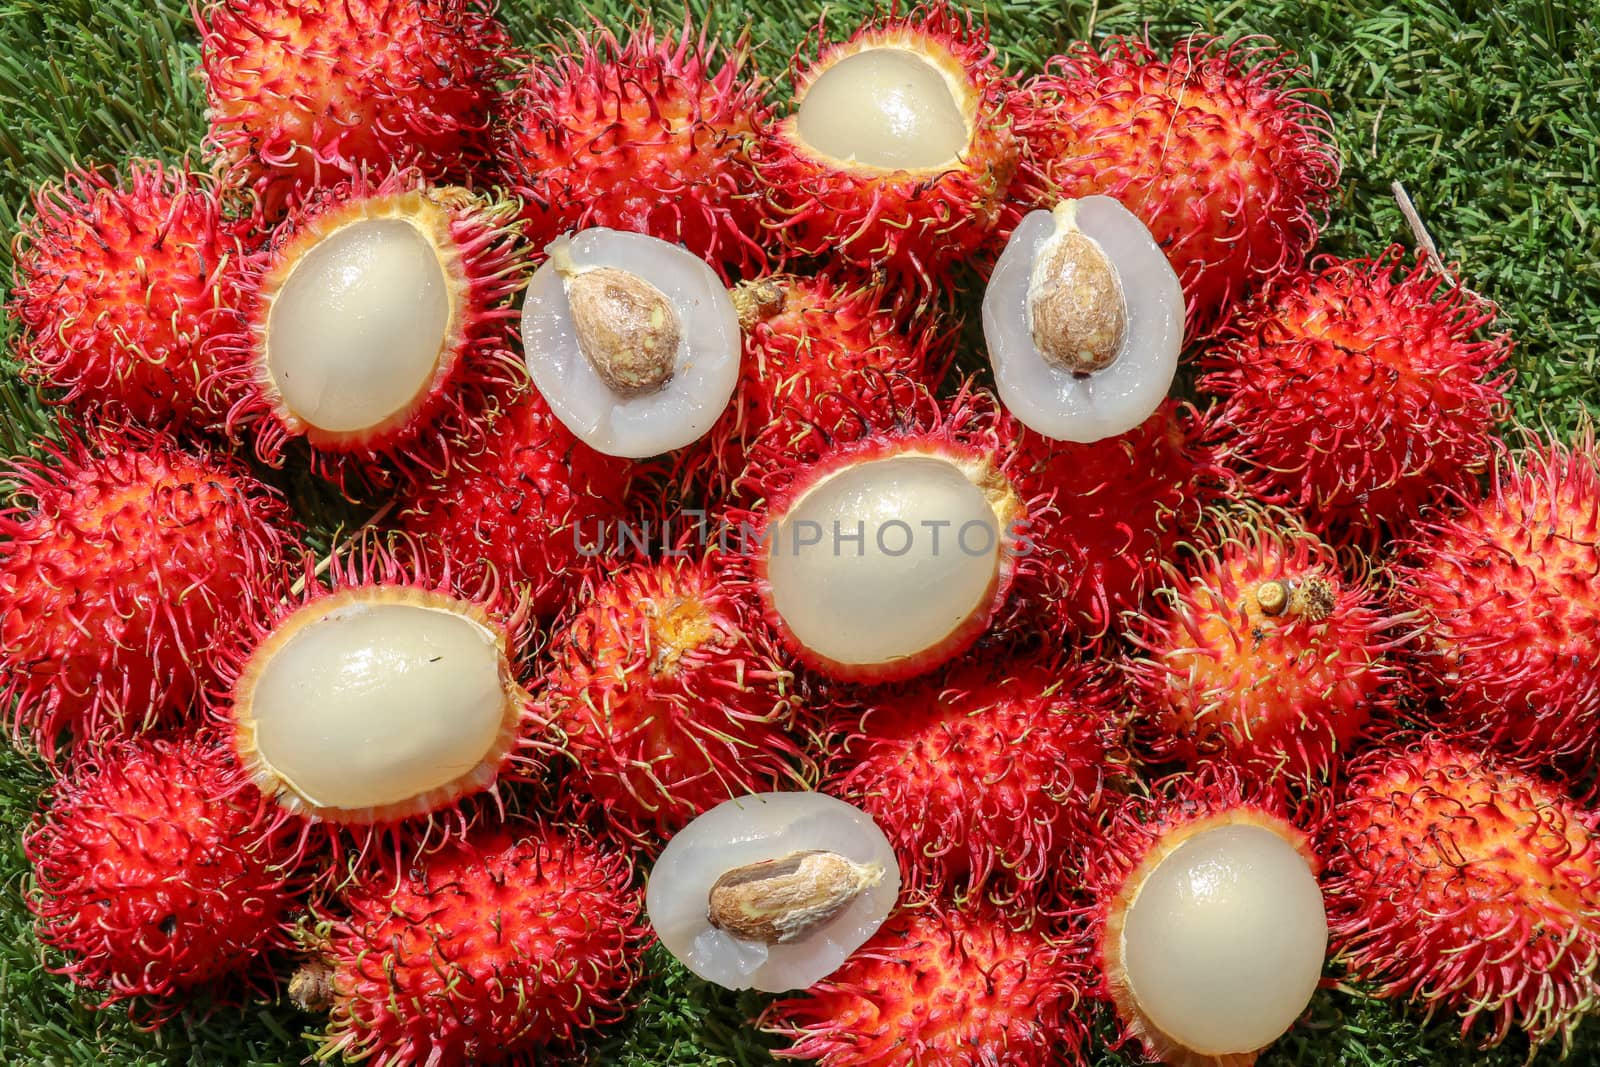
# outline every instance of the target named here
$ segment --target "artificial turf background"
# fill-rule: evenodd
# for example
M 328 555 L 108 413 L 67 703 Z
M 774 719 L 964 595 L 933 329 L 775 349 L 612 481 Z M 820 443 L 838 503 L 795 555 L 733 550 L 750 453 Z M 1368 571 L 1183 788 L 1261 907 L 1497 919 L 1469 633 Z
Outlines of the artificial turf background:
M 1465 284 L 1495 300 L 1517 341 L 1517 419 L 1565 435 L 1600 406 L 1600 202 L 1600 0 L 1388 4 L 1378 0 L 1122 3 L 1081 0 L 991 0 L 986 7 L 995 42 L 1014 70 L 1030 72 L 1070 40 L 1145 30 L 1162 45 L 1196 27 L 1226 36 L 1267 33 L 1302 56 L 1310 83 L 1322 88 L 1345 161 L 1345 184 L 1321 248 L 1345 256 L 1373 254 L 1411 236 L 1388 192 L 1391 180 L 1404 181 L 1446 259 L 1459 261 Z M 196 159 L 204 126 L 202 87 L 192 78 L 198 54 L 185 0 L 0 0 L 0 294 L 10 274 L 10 234 L 29 189 L 77 162 L 115 164 L 135 155 Z M 0 1065 L 296 1064 L 314 1048 L 301 1035 L 317 1021 L 285 1004 L 259 1003 L 177 1021 L 155 1035 L 138 1032 L 120 1010 L 92 1013 L 65 980 L 49 975 L 22 902 L 28 879 L 19 841 L 47 779 L 30 761 L 0 745 Z M 635 1013 L 589 1053 L 589 1063 L 634 1067 L 720 1067 L 772 1063 L 761 1037 L 746 1022 L 760 1012 L 761 999 L 723 992 L 690 978 L 657 949 Z M 1424 1022 L 1402 1007 L 1331 989 L 1318 996 L 1309 1020 L 1262 1057 L 1262 1066 L 1518 1064 L 1529 1055 L 1516 1037 L 1491 1053 L 1458 1041 L 1453 1018 Z M 708 17 L 730 37 L 749 18 L 759 69 L 780 82 L 789 55 L 820 14 L 818 0 L 769 0 L 712 7 L 695 0 L 695 18 Z M 524 43 L 555 41 L 590 8 L 619 26 L 636 10 L 627 0 L 503 0 L 504 16 Z M 7 363 L 0 367 L 0 454 L 22 453 L 49 428 L 49 414 Z M 353 515 L 302 484 L 291 492 L 319 525 L 318 541 Z M 1600 1063 L 1600 1022 L 1580 1028 L 1571 1063 Z M 846 29 L 870 7 L 870 0 L 829 4 L 829 24 Z M 670 2 L 658 8 L 663 23 L 676 23 L 683 9 Z M 1106 1051 L 1095 1062 L 1121 1065 L 1132 1060 Z M 14 327 L 3 319 L 0 340 L 8 352 Z

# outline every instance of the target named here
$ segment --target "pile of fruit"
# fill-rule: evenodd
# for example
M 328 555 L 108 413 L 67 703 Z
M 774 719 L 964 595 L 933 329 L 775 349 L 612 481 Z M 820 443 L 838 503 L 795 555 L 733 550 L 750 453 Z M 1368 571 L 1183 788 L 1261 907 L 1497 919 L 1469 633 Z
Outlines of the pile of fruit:
M 1511 343 L 1491 307 L 1430 251 L 1312 258 L 1341 174 L 1329 119 L 1292 58 L 1261 41 L 1111 39 L 1075 45 L 1034 73 L 1003 70 L 980 18 L 939 3 L 817 33 L 796 57 L 786 102 L 748 68 L 748 44 L 650 24 L 576 29 L 564 50 L 529 53 L 479 0 L 216 0 L 196 7 L 210 132 L 194 166 L 108 160 L 38 190 L 21 221 L 10 302 L 24 377 L 63 412 L 59 437 L 8 463 L 0 533 L 0 703 L 15 742 L 58 776 L 26 840 L 36 929 L 54 967 L 147 1026 L 162 1026 L 194 1001 L 279 997 L 316 1016 L 323 1056 L 431 1066 L 574 1056 L 629 1013 L 652 941 L 721 983 L 784 992 L 749 1023 L 824 1066 L 1080 1063 L 1104 1037 L 1173 1065 L 1247 1067 L 1333 979 L 1458 1016 L 1473 1041 L 1563 1041 L 1600 1002 L 1600 828 L 1590 756 L 1600 738 L 1600 448 L 1503 427 Z M 324 480 L 370 520 L 318 556 L 283 489 L 304 477 Z

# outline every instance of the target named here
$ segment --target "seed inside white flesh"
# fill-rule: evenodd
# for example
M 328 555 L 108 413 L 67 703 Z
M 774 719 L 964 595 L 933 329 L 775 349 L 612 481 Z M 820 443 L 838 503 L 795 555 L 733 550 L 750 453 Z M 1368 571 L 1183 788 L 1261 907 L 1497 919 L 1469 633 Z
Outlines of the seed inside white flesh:
M 528 287 L 521 323 L 530 376 L 556 415 L 579 438 L 599 452 L 629 458 L 645 458 L 688 446 L 707 432 L 727 405 L 738 379 L 741 347 L 738 318 L 730 295 L 707 264 L 681 247 L 644 235 L 594 227 L 557 240 L 547 248 L 551 258 L 536 271 Z M 605 316 L 574 315 L 572 282 L 603 268 L 642 282 L 637 291 L 660 296 L 666 304 L 647 300 L 650 309 L 676 317 L 656 332 L 621 329 L 617 333 L 663 342 L 643 360 L 630 358 L 604 368 L 596 366 L 598 329 Z M 580 284 L 578 300 L 585 300 L 589 280 Z M 676 339 L 664 341 L 668 325 L 675 327 Z
M 1138 891 L 1124 924 L 1124 958 L 1128 983 L 1139 1008 L 1157 1028 L 1182 1046 L 1209 1056 L 1258 1050 L 1280 1037 L 1303 1012 L 1317 987 L 1327 947 L 1327 925 L 1320 888 L 1304 857 L 1282 836 L 1262 826 L 1234 824 L 1201 831 L 1160 862 Z
M 891 911 L 899 894 L 900 872 L 891 846 L 869 815 L 842 801 L 814 792 L 761 793 L 726 801 L 694 820 L 670 840 L 650 874 L 646 898 L 648 916 L 664 946 L 695 974 L 729 988 L 777 992 L 805 988 L 826 977 L 875 932 Z M 713 886 L 730 871 L 807 852 L 828 853 L 878 875 L 830 916 L 795 939 L 771 944 L 741 937 L 712 923 L 707 910 Z
M 1182 344 L 1185 307 L 1181 286 L 1166 256 L 1137 217 L 1111 197 L 1092 196 L 1026 215 L 1014 232 L 992 273 L 983 301 L 984 332 L 1000 398 L 1013 415 L 1036 432 L 1061 441 L 1091 442 L 1122 434 L 1138 426 L 1155 411 L 1170 390 Z M 1085 370 L 1041 348 L 1035 333 L 1045 298 L 1061 298 L 1062 291 L 1051 287 L 1063 242 L 1080 242 L 1086 237 L 1114 268 L 1125 317 L 1114 352 L 1093 361 L 1099 369 Z
M 400 804 L 451 783 L 474 770 L 495 747 L 506 717 L 508 668 L 494 632 L 471 619 L 451 611 L 404 603 L 346 603 L 301 627 L 271 653 L 258 678 L 249 703 L 258 758 L 303 799 L 316 807 L 354 810 Z
M 435 375 L 451 323 L 451 302 L 446 277 L 434 246 L 417 227 L 402 219 L 361 220 L 338 229 L 311 248 L 293 268 L 272 303 L 266 331 L 267 368 L 288 410 L 311 427 L 330 432 L 356 432 L 372 428 L 408 410 L 426 390 Z
M 894 48 L 872 48 L 841 60 L 822 73 L 805 92 L 797 113 L 797 128 L 803 142 L 833 158 L 881 169 L 942 169 L 954 165 L 969 139 L 968 125 L 945 74 L 913 51 Z
M 1003 531 L 986 495 L 955 464 L 936 456 L 911 454 L 861 462 L 830 475 L 799 497 L 778 523 L 769 546 L 768 578 L 773 606 L 802 646 L 839 664 L 884 665 L 934 648 L 990 602 L 1001 561 Z

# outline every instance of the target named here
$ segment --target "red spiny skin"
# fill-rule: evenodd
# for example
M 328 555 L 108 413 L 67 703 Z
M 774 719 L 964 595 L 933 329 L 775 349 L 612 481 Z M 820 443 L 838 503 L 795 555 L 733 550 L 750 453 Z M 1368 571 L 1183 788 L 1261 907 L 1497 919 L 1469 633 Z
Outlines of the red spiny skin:
M 1014 105 L 1024 161 L 1015 201 L 1019 209 L 1050 208 L 1059 200 L 1102 194 L 1114 196 L 1143 221 L 1170 258 L 1186 292 L 1190 336 L 1206 335 L 1223 322 L 1241 295 L 1297 267 L 1314 241 L 1340 176 L 1340 162 L 1325 113 L 1309 101 L 1310 91 L 1287 84 L 1300 73 L 1289 55 L 1264 42 L 1247 39 L 1228 45 L 1206 35 L 1179 40 L 1168 60 L 1137 38 L 1112 37 L 1097 51 L 1087 42 L 1048 62 L 1045 72 L 1027 82 Z
M 324 1055 L 360 1058 L 376 1067 L 458 1067 L 495 1061 L 539 1048 L 563 1055 L 586 1033 L 623 1018 L 626 997 L 639 974 L 638 954 L 649 930 L 639 923 L 641 899 L 624 855 L 575 832 L 553 826 L 510 825 L 481 829 L 466 839 L 424 852 L 397 883 L 394 869 L 381 867 L 345 891 L 345 915 L 335 919 L 322 950 L 332 969 L 333 1004 Z
M 1064 867 L 1072 865 L 1095 829 L 1108 781 L 1127 772 L 1117 751 L 1116 692 L 1085 666 L 1008 658 L 964 660 L 943 676 L 839 706 L 827 791 L 862 807 L 888 835 L 900 858 L 902 879 L 913 889 L 937 890 L 946 897 L 1029 900 L 1053 882 Z
M 793 678 L 768 639 L 753 595 L 714 554 L 700 560 L 677 558 L 624 565 L 602 582 L 555 638 L 552 661 L 537 699 L 537 715 L 552 733 L 548 740 L 571 758 L 571 787 L 597 804 L 608 823 L 624 835 L 642 841 L 650 832 L 665 836 L 728 798 L 802 781 L 800 752 L 786 731 L 800 705 Z
M 488 153 L 490 116 L 511 49 L 506 32 L 483 0 L 219 0 L 190 0 L 201 41 L 201 63 L 207 87 L 208 148 L 232 171 L 232 180 L 253 190 L 273 217 L 313 189 L 362 173 L 416 167 L 432 182 L 461 181 Z
M 1477 499 L 1463 495 L 1456 510 L 1434 513 L 1405 544 L 1397 577 L 1401 602 L 1422 612 L 1425 629 L 1417 665 L 1441 697 L 1439 725 L 1448 732 L 1494 744 L 1521 761 L 1540 766 L 1554 758 L 1589 762 L 1600 730 L 1600 610 L 1600 461 L 1592 431 L 1585 430 L 1573 446 L 1538 440 L 1516 459 L 1503 455 L 1495 467 L 1488 491 Z
M 244 969 L 264 953 L 290 945 L 288 920 L 298 891 L 290 879 L 291 851 L 267 827 L 257 794 L 229 795 L 225 784 L 230 768 L 226 753 L 207 737 L 168 738 L 154 735 L 110 746 L 79 765 L 57 787 L 24 842 L 37 885 L 29 900 L 41 942 L 66 956 L 57 971 L 105 997 L 100 1008 L 128 998 L 151 998 L 133 1007 L 137 1017 L 155 1026 L 181 1008 L 176 997 Z
M 1377 996 L 1400 997 L 1460 1012 L 1464 1039 L 1480 1021 L 1482 1044 L 1498 1045 L 1515 1025 L 1536 1045 L 1558 1038 L 1567 1045 L 1577 1025 L 1600 1003 L 1600 843 L 1594 816 L 1540 778 L 1499 765 L 1490 756 L 1435 738 L 1427 738 L 1403 748 L 1373 751 L 1352 767 L 1351 781 L 1326 831 L 1329 870 L 1324 885 L 1334 949 L 1354 978 L 1375 985 Z
M 284 596 L 289 584 L 285 559 L 300 531 L 279 494 L 221 456 L 180 450 L 170 439 L 141 431 L 103 430 L 92 441 L 73 437 L 64 445 L 41 445 L 48 461 L 13 460 L 5 474 L 17 503 L 0 513 L 0 667 L 5 675 L 0 702 L 15 707 L 10 722 L 14 737 L 27 736 L 52 760 L 64 731 L 80 742 L 185 715 L 191 701 L 212 676 L 206 653 L 241 613 Z
M 1468 483 L 1490 460 L 1493 427 L 1505 416 L 1509 374 L 1501 372 L 1512 348 L 1507 335 L 1476 336 L 1494 317 L 1493 307 L 1447 282 L 1423 260 L 1406 272 L 1398 245 L 1374 260 L 1322 259 L 1246 309 L 1202 361 L 1201 387 L 1221 399 L 1213 423 L 1226 434 L 1228 451 L 1270 495 L 1292 502 L 1320 527 L 1364 531 L 1405 526 L 1427 504 Z
M 821 1067 L 964 1067 L 978 1063 L 1020 1067 L 1044 1067 L 1080 1057 L 1085 1036 L 1076 1014 L 1085 975 L 1073 945 L 1052 940 L 1039 925 L 1020 930 L 1005 913 L 978 904 L 959 911 L 941 904 L 902 908 L 838 969 L 804 995 L 774 1003 L 762 1019 L 768 1029 L 794 1042 L 775 1054 L 783 1058 L 815 1060 Z
M 997 64 L 986 26 L 940 1 L 865 22 L 845 42 L 828 44 L 824 22 L 796 55 L 792 65 L 796 110 L 810 87 L 836 63 L 868 49 L 889 48 L 915 52 L 944 72 L 961 95 L 956 102 L 969 121 L 970 139 L 949 169 L 894 170 L 848 165 L 813 148 L 802 139 L 795 114 L 763 130 L 756 149 L 756 167 L 777 215 L 776 236 L 792 253 L 838 259 L 868 270 L 882 270 L 902 283 L 899 303 L 928 297 L 950 285 L 953 270 L 985 244 L 1001 215 L 1004 198 L 1017 170 L 1019 149 L 1007 101 L 1014 85 Z
M 506 104 L 501 139 L 506 182 L 523 201 L 530 242 L 539 248 L 567 231 L 598 226 L 642 233 L 683 246 L 712 265 L 726 279 L 766 263 L 761 241 L 766 209 L 758 193 L 748 145 L 770 119 L 760 79 L 746 74 L 750 46 L 743 36 L 722 54 L 686 20 L 679 35 L 659 38 L 648 18 L 623 42 L 599 24 L 565 50 L 529 67 Z
M 1380 723 L 1393 715 L 1399 682 L 1394 653 L 1410 636 L 1407 618 L 1391 614 L 1359 575 L 1351 575 L 1332 549 L 1310 534 L 1266 517 L 1241 524 L 1221 524 L 1214 547 L 1194 550 L 1183 568 L 1171 567 L 1171 586 L 1160 605 L 1137 620 L 1129 636 L 1139 652 L 1129 665 L 1137 699 L 1136 733 L 1158 761 L 1201 762 L 1220 760 L 1238 765 L 1246 777 L 1323 781 L 1331 775 L 1339 759 L 1375 717 Z M 1274 613 L 1271 592 L 1287 595 L 1289 604 Z
M 9 311 L 23 327 L 15 352 L 26 377 L 36 384 L 63 391 L 61 399 L 75 411 L 90 418 L 176 428 L 207 427 L 218 421 L 223 401 L 209 385 L 214 367 L 205 342 L 217 333 L 236 327 L 241 255 L 238 227 L 226 220 L 211 178 L 136 160 L 122 177 L 81 170 L 38 190 L 18 236 Z

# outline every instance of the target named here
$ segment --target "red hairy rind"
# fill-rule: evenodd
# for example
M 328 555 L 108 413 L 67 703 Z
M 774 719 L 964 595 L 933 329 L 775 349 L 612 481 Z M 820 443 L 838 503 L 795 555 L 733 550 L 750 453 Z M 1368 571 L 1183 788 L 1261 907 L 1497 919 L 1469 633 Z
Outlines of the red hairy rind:
M 227 795 L 228 757 L 208 736 L 173 738 L 151 736 L 107 747 L 78 764 L 71 775 L 59 782 L 24 842 L 37 886 L 28 898 L 41 942 L 65 955 L 66 962 L 51 969 L 104 996 L 100 1008 L 131 998 L 149 998 L 129 1007 L 138 1022 L 157 1027 L 182 1008 L 180 997 L 200 987 L 231 990 L 217 981 L 235 975 L 265 953 L 291 945 L 287 920 L 299 888 L 291 879 L 292 851 L 271 831 L 258 794 Z
M 104 426 L 88 439 L 69 434 L 65 444 L 37 443 L 46 460 L 12 459 L 0 473 L 14 502 L 0 514 L 0 674 L 0 704 L 10 708 L 9 726 L 15 739 L 26 737 L 51 761 L 65 732 L 81 743 L 182 717 L 213 673 L 205 653 L 245 614 L 282 596 L 289 586 L 286 559 L 301 531 L 277 491 L 256 480 L 239 464 L 203 449 L 189 452 L 153 432 Z
M 826 791 L 863 807 L 886 833 L 900 858 L 901 877 L 912 890 L 936 890 L 948 897 L 1029 904 L 1075 862 L 1095 830 L 1105 794 L 1129 770 L 1119 750 L 1118 695 L 1105 678 L 1085 665 L 1056 662 L 1048 657 L 966 659 L 936 678 L 835 706 Z
M 899 290 L 901 304 L 916 296 L 923 300 L 950 286 L 952 271 L 985 243 L 1001 215 L 1005 195 L 1017 170 L 1019 149 L 1007 100 L 1015 85 L 998 67 L 986 25 L 940 1 L 865 22 L 845 43 L 827 43 L 825 19 L 797 52 L 792 65 L 795 97 L 799 100 L 818 77 L 840 59 L 874 47 L 901 48 L 924 55 L 951 75 L 958 71 L 971 98 L 970 141 L 949 170 L 848 170 L 838 161 L 813 150 L 800 138 L 794 114 L 762 131 L 755 150 L 756 169 L 777 214 L 775 236 L 793 253 L 842 260 L 913 284 Z
M 1395 245 L 1373 260 L 1318 259 L 1309 271 L 1283 281 L 1243 312 L 1202 360 L 1201 388 L 1220 398 L 1214 421 L 1222 446 L 1267 492 L 1296 505 L 1321 528 L 1347 528 L 1372 535 L 1380 527 L 1402 527 L 1449 490 L 1466 486 L 1490 459 L 1492 429 L 1505 415 L 1510 372 L 1501 372 L 1512 348 L 1507 334 L 1473 339 L 1495 316 L 1494 308 L 1452 283 L 1422 260 L 1405 272 L 1403 250 Z
M 61 392 L 59 400 L 87 418 L 176 428 L 210 428 L 227 404 L 210 385 L 213 367 L 206 341 L 218 333 L 237 328 L 241 257 L 240 228 L 225 217 L 213 178 L 137 159 L 115 178 L 96 171 L 78 171 L 38 190 L 18 235 L 9 310 L 22 327 L 15 354 L 30 382 Z
M 1226 319 L 1234 303 L 1251 290 L 1298 267 L 1313 245 L 1340 177 L 1341 164 L 1327 115 L 1309 99 L 1315 91 L 1287 84 L 1302 73 L 1291 54 L 1258 37 L 1227 43 L 1199 33 L 1177 42 L 1170 59 L 1161 59 L 1145 40 L 1109 37 L 1099 51 L 1082 41 L 1025 85 L 1013 106 L 1024 159 L 1007 233 L 1026 210 L 1095 194 L 1113 195 L 1146 224 L 1171 261 L 1185 290 L 1190 337 L 1207 335 Z
M 562 1054 L 588 1032 L 620 1020 L 639 970 L 638 951 L 650 931 L 639 922 L 640 897 L 626 856 L 567 828 L 515 824 L 484 829 L 420 857 L 397 881 L 395 870 L 378 868 L 345 891 L 342 915 L 333 920 L 318 946 L 333 969 L 330 1026 L 321 1056 L 360 1059 L 376 1067 L 486 1063 L 545 1046 Z
M 568 781 L 579 807 L 595 806 L 609 825 L 640 845 L 678 830 L 697 815 L 734 796 L 805 783 L 814 776 L 787 731 L 802 704 L 794 679 L 768 637 L 754 595 L 714 551 L 701 559 L 675 558 L 622 565 L 603 580 L 554 637 L 549 668 L 536 697 L 536 716 L 546 733 L 542 743 L 570 760 Z
M 490 116 L 511 49 L 506 31 L 482 0 L 190 0 L 201 43 L 201 64 L 207 87 L 209 133 L 205 145 L 230 171 L 230 182 L 252 189 L 272 217 L 312 190 L 363 173 L 415 167 L 433 182 L 462 181 L 488 156 Z
M 1363 574 L 1353 572 L 1328 545 L 1294 525 L 1287 514 L 1265 512 L 1237 517 L 1211 516 L 1207 545 L 1187 546 L 1182 564 L 1167 563 L 1169 583 L 1159 607 L 1136 619 L 1128 635 L 1138 652 L 1127 666 L 1137 696 L 1136 735 L 1155 760 L 1194 764 L 1219 760 L 1234 763 L 1245 777 L 1313 784 L 1329 780 L 1341 758 L 1372 721 L 1384 723 L 1393 717 L 1401 682 L 1393 654 L 1414 637 L 1414 617 L 1392 614 Z M 1286 595 L 1290 603 L 1275 614 L 1260 599 L 1263 588 Z M 1322 601 L 1309 610 L 1301 599 L 1314 587 Z
M 530 242 L 540 248 L 566 231 L 601 226 L 640 233 L 678 244 L 710 263 L 724 279 L 762 267 L 767 258 L 759 239 L 767 215 L 749 158 L 749 144 L 771 119 L 759 77 L 746 74 L 750 48 L 746 35 L 724 50 L 709 42 L 705 26 L 696 34 L 687 15 L 679 35 L 660 38 L 648 17 L 638 24 L 624 43 L 597 21 L 593 30 L 526 71 L 505 105 L 500 139 L 505 181 L 522 200 Z
M 1350 784 L 1327 830 L 1329 869 L 1324 885 L 1334 948 L 1355 979 L 1375 984 L 1377 996 L 1400 997 L 1461 1013 L 1463 1039 L 1482 1021 L 1483 1046 L 1497 1045 L 1517 1026 L 1535 1046 L 1558 1038 L 1568 1046 L 1575 1027 L 1600 1004 L 1600 840 L 1593 815 L 1541 779 L 1500 765 L 1484 755 L 1431 736 L 1399 749 L 1373 751 L 1352 767 Z
M 1499 454 L 1487 492 L 1458 493 L 1456 510 L 1434 512 L 1403 545 L 1397 580 L 1401 602 L 1421 612 L 1425 628 L 1416 665 L 1442 698 L 1434 710 L 1442 730 L 1496 745 L 1518 761 L 1539 767 L 1556 758 L 1585 767 L 1592 758 L 1600 723 L 1600 603 L 1595 581 L 1600 571 L 1600 458 L 1592 428 L 1584 427 L 1573 446 L 1534 438 L 1520 455 Z
M 932 902 L 921 907 L 902 907 L 837 970 L 802 996 L 776 1001 L 762 1017 L 763 1027 L 792 1041 L 790 1047 L 774 1051 L 781 1058 L 814 1060 L 822 1067 L 961 1067 L 982 1062 L 1018 1067 L 1036 1067 L 1081 1061 L 1086 1035 L 1078 1016 L 1085 977 L 1080 950 L 989 906 L 972 905 L 960 910 Z

